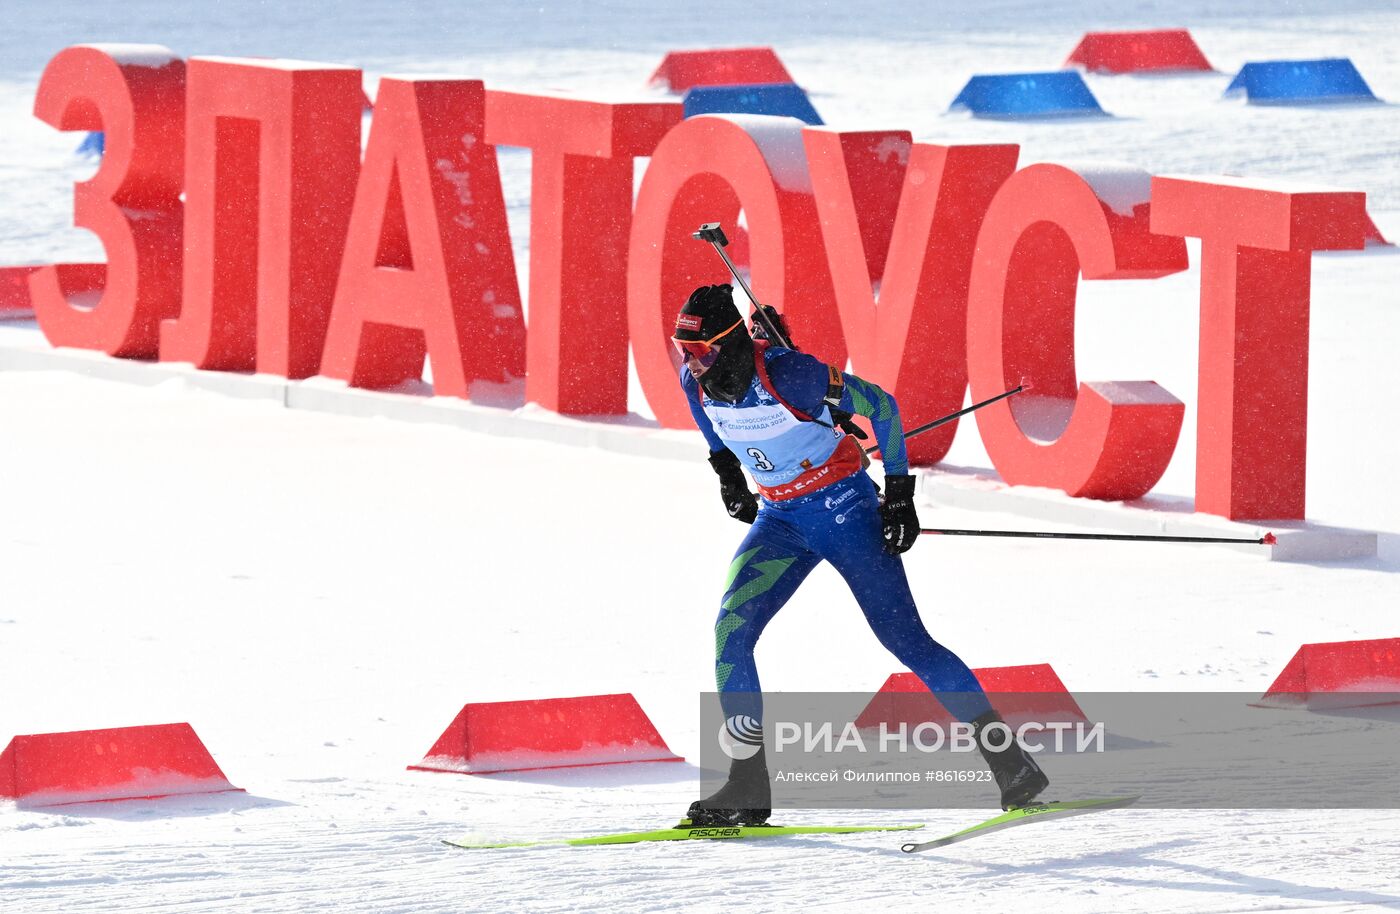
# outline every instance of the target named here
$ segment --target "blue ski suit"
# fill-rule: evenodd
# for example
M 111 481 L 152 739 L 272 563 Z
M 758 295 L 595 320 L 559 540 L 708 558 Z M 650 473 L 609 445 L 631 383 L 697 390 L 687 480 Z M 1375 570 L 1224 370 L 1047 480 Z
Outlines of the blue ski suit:
M 968 722 L 991 710 L 981 687 L 964 662 L 930 636 L 920 617 L 899 556 L 884 552 L 877 487 L 863 469 L 859 444 L 834 423 L 828 399 L 841 387 L 838 409 L 870 418 L 888 475 L 907 474 L 903 432 L 895 400 L 879 387 L 850 374 L 837 372 L 806 353 L 758 344 L 754 379 L 744 397 L 734 404 L 709 398 L 684 366 L 679 374 L 691 411 L 712 452 L 728 447 L 755 479 L 762 497 L 761 509 L 731 562 L 716 625 L 716 682 L 726 718 L 740 713 L 761 721 L 761 693 L 753 651 L 765 627 L 816 565 L 827 560 L 846 581 L 877 638 L 934 693 L 954 717 Z

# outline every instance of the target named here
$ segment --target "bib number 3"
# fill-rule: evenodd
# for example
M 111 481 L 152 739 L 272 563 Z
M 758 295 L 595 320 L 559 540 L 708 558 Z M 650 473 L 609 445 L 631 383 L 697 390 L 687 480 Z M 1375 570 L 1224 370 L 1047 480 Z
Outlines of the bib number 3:
M 762 451 L 757 448 L 752 447 L 747 449 L 746 453 L 755 460 L 755 469 L 762 471 L 770 471 L 776 468 Z

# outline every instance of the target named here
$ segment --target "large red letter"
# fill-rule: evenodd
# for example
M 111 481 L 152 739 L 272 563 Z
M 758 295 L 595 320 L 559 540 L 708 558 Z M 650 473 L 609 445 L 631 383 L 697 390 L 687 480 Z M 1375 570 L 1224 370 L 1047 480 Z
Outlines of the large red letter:
M 473 379 L 500 381 L 523 370 L 523 321 L 504 204 L 494 149 L 484 141 L 484 89 L 480 80 L 386 78 L 381 81 L 344 258 L 324 360 L 324 374 L 361 387 L 386 387 L 421 376 L 425 352 L 431 360 L 435 393 L 466 398 Z
M 961 408 L 967 385 L 966 318 L 968 279 L 977 233 L 992 195 L 1014 170 L 1019 148 L 1013 145 L 950 147 L 911 143 L 907 132 L 842 133 L 822 128 L 806 128 L 804 136 L 827 255 L 853 371 L 896 394 L 906 429 L 913 428 Z M 908 459 L 913 465 L 932 465 L 946 456 L 957 428 L 956 421 L 908 440 Z M 871 283 L 881 272 L 869 261 L 879 255 L 884 275 L 877 307 Z M 895 200 L 889 200 L 888 173 L 892 160 L 901 167 L 894 186 Z M 884 215 L 869 211 L 883 203 Z
M 186 239 L 183 305 L 178 320 L 167 321 L 161 330 L 162 360 L 191 362 L 204 369 L 261 371 L 293 379 L 317 373 L 348 221 L 359 154 L 362 89 L 359 70 L 333 65 L 257 59 L 198 57 L 190 60 L 187 102 Z
M 106 150 L 96 176 L 74 187 L 74 223 L 97 233 L 107 252 L 105 288 L 97 304 L 89 310 L 72 306 L 64 292 L 83 277 L 68 270 L 93 272 L 87 265 L 48 266 L 28 277 L 36 320 L 52 345 L 102 350 L 117 357 L 152 358 L 157 354 L 159 320 L 178 312 L 180 295 L 181 219 L 185 64 L 167 48 L 156 45 L 97 45 L 71 47 L 54 56 L 43 73 L 35 100 L 34 115 L 60 130 L 103 130 Z
M 486 94 L 486 139 L 489 144 L 531 147 L 532 171 L 526 399 L 564 414 L 618 414 L 627 412 L 628 367 L 626 306 L 627 246 L 632 217 L 634 156 L 650 156 L 663 135 L 683 117 L 680 103 L 607 104 L 585 100 L 490 90 Z
M 677 381 L 678 364 L 669 341 L 675 316 L 694 285 L 733 281 L 711 247 L 690 237 L 700 223 L 716 221 L 732 227 L 742 206 L 751 234 L 752 288 L 761 301 L 782 310 L 799 345 L 827 363 L 844 367 L 847 361 L 802 143 L 802 124 L 794 119 L 751 115 L 703 115 L 683 121 L 667 134 L 655 151 L 639 191 L 630 240 L 628 295 L 629 331 L 641 387 L 662 426 L 681 429 L 693 424 Z M 745 309 L 744 294 L 736 288 L 736 304 Z
M 1153 278 L 1186 269 L 1187 257 L 1183 239 L 1150 235 L 1148 228 L 1149 175 L 1135 169 L 1085 169 L 1083 176 L 1058 165 L 1033 165 L 1013 175 L 996 194 L 983 222 L 970 282 L 968 313 L 968 361 L 973 400 L 986 399 L 1025 381 L 1033 390 L 977 412 L 978 428 L 996 469 L 1007 483 L 1059 488 L 1074 496 L 1129 500 L 1147 493 L 1165 470 L 1178 439 L 1184 404 L 1151 381 L 1077 383 L 1074 354 L 1074 315 L 1078 273 L 1086 279 Z
M 1237 178 L 1154 177 L 1151 185 L 1153 231 L 1202 238 L 1195 509 L 1235 519 L 1302 519 L 1305 515 L 1306 450 L 1311 250 L 1361 249 L 1367 224 L 1364 193 Z

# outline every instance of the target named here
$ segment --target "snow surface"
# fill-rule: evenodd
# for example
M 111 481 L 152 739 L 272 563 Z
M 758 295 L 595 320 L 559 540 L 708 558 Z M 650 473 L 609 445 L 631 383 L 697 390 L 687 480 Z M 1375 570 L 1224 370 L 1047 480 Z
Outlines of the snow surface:
M 339 62 L 279 58 L 243 57 L 216 55 L 196 55 L 199 60 L 214 63 L 234 64 L 289 71 L 323 70 L 328 69 L 353 69 L 353 67 Z
M 90 43 L 82 46 L 101 51 L 123 66 L 160 68 L 182 59 L 167 47 L 156 44 L 124 43 Z
M 747 132 L 758 147 L 778 187 L 788 192 L 811 194 L 812 188 L 801 131 L 806 125 L 797 118 L 737 114 L 703 115 L 732 121 Z
M 241 793 L 27 811 L 0 805 L 0 911 L 361 911 L 966 910 L 1177 911 L 1400 908 L 1400 812 L 1127 810 L 1014 832 L 909 859 L 890 835 L 608 849 L 545 848 L 474 855 L 439 846 L 441 836 L 523 839 L 666 825 L 694 798 L 697 770 L 686 762 L 484 777 L 409 772 L 465 702 L 633 691 L 676 753 L 697 757 L 697 693 L 711 686 L 712 624 L 722 573 L 743 530 L 722 514 L 697 437 L 695 465 L 405 423 L 303 412 L 207 393 L 180 379 L 143 389 L 54 371 L 0 372 L 0 742 L 15 734 L 189 720 Z M 1263 0 L 1068 5 L 1027 0 L 797 4 L 596 2 L 226 2 L 210 7 L 143 0 L 107 5 L 63 1 L 9 6 L 0 36 L 0 264 L 102 257 L 93 235 L 71 228 L 71 186 L 97 167 L 73 155 L 80 136 L 56 133 L 30 116 L 38 72 L 65 45 L 114 39 L 159 42 L 181 54 L 261 55 L 360 65 L 368 74 L 458 72 L 498 88 L 634 95 L 669 48 L 772 44 L 832 127 L 911 130 L 921 142 L 1021 142 L 1023 161 L 1122 160 L 1153 173 L 1229 174 L 1364 190 L 1381 231 L 1400 236 L 1400 107 L 1248 108 L 1218 97 L 1244 60 L 1348 54 L 1380 97 L 1400 101 L 1400 10 L 1381 0 L 1283 6 Z M 1314 257 L 1308 485 L 1311 516 L 1326 522 L 1382 531 L 1379 559 L 1331 565 L 1260 563 L 1226 549 L 944 538 L 921 542 L 905 562 L 929 628 L 975 667 L 1049 661 L 1072 690 L 1264 690 L 1302 642 L 1400 635 L 1400 488 L 1391 483 L 1400 451 L 1387 375 L 1400 341 L 1400 255 L 1375 250 Z M 1193 487 L 1198 246 L 1189 272 L 1155 281 L 1083 283 L 1075 357 L 1084 380 L 1152 378 L 1188 405 L 1181 443 L 1158 492 L 1188 496 Z M 939 115 L 970 74 L 1057 66 L 1085 30 L 1185 25 L 1221 73 L 1085 79 L 1114 118 L 1062 123 L 980 121 Z M 836 574 L 820 568 L 769 627 L 758 653 L 767 688 L 873 690 L 897 667 L 869 633 Z M 528 270 L 529 152 L 499 152 L 520 277 Z M 936 835 L 968 823 L 967 812 L 782 813 L 787 823 L 925 821 Z M 1026 527 L 1025 518 L 926 508 L 924 521 L 945 526 Z M 973 424 L 964 423 L 949 461 L 987 467 Z
M 1091 186 L 1099 200 L 1117 214 L 1130 218 L 1134 215 L 1134 208 L 1150 201 L 1151 175 L 1141 168 L 1127 163 L 1078 160 L 1058 163 L 1076 172 Z

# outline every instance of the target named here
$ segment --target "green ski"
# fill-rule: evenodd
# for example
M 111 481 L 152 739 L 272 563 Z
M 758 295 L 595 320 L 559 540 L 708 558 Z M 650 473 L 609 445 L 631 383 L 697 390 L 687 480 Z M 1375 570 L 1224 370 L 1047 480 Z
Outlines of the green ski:
M 929 842 L 904 844 L 901 849 L 907 853 L 914 853 L 938 848 L 1008 828 L 1043 820 L 1061 818 L 1128 806 L 1136 802 L 1139 796 L 1120 797 L 1039 803 L 1017 808 L 947 836 Z
M 922 829 L 922 824 L 906 825 L 859 826 L 771 826 L 691 827 L 686 819 L 675 827 L 651 831 L 610 834 L 568 839 L 497 843 L 446 840 L 442 842 L 453 847 L 468 849 L 485 849 L 548 846 L 586 846 L 628 844 L 644 842 L 664 841 L 769 838 L 795 835 L 836 834 Z

